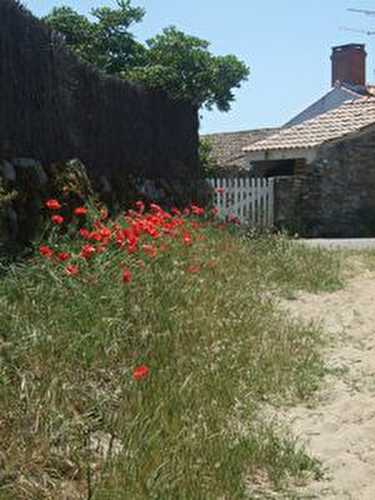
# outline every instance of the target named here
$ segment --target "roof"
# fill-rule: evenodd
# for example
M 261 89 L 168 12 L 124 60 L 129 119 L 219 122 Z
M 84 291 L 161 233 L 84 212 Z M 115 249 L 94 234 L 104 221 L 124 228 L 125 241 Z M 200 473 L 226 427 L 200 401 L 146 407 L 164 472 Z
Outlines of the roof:
M 273 150 L 313 148 L 327 141 L 339 138 L 357 131 L 365 127 L 375 123 L 375 97 L 362 97 L 364 98 L 346 102 L 334 110 L 327 112 L 316 117 L 301 124 L 286 128 L 268 138 L 257 142 L 244 148 L 244 152 L 256 152 Z
M 230 168 L 230 167 L 247 168 L 246 155 L 243 150 L 244 147 L 253 144 L 257 141 L 264 139 L 279 130 L 275 128 L 266 128 L 262 129 L 256 129 L 243 131 L 224 133 L 217 133 L 202 135 L 201 137 L 210 141 L 212 145 L 212 156 L 219 167 Z
M 338 82 L 333 88 L 322 97 L 306 108 L 287 122 L 283 127 L 289 127 L 300 124 L 303 122 L 314 118 L 321 114 L 325 113 L 338 107 L 348 100 L 353 100 L 362 98 L 362 97 L 370 95 L 369 88 L 364 86 L 352 86 Z

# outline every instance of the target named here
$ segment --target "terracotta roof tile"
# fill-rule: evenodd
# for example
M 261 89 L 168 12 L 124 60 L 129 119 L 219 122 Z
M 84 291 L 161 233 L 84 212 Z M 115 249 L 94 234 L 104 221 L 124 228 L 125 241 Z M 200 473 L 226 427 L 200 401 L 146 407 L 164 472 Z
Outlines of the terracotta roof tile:
M 270 137 L 244 147 L 243 151 L 248 152 L 255 152 L 271 150 L 292 149 L 301 149 L 312 148 L 324 142 L 342 137 L 343 136 L 357 131 L 365 127 L 375 123 L 375 97 L 365 97 L 354 101 L 348 101 L 337 108 L 312 119 L 291 127 L 283 129 Z
M 243 152 L 243 148 L 267 137 L 274 133 L 279 129 L 271 128 L 267 128 L 263 129 L 257 129 L 237 132 L 223 133 L 216 133 L 203 135 L 200 137 L 209 139 L 212 145 L 212 156 L 217 163 L 219 167 L 227 168 L 230 167 L 248 167 L 245 153 Z

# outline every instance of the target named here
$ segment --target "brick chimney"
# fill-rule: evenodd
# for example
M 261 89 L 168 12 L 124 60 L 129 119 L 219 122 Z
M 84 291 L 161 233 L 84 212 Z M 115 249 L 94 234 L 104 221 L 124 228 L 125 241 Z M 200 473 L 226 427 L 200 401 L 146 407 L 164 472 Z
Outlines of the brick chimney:
M 364 44 L 348 44 L 346 45 L 338 46 L 332 48 L 332 54 L 331 58 L 332 62 L 332 86 L 334 86 L 337 82 L 355 85 L 365 86 L 366 82 L 366 57 L 367 55 Z

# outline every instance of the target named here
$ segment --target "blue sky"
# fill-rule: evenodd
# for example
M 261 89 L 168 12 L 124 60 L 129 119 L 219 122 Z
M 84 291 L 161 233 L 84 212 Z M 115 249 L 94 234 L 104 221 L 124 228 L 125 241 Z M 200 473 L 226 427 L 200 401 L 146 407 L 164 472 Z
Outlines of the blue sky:
M 341 26 L 375 31 L 375 17 L 347 12 L 346 8 L 375 9 L 375 0 L 316 0 L 307 2 L 299 0 L 188 0 L 133 0 L 133 4 L 143 6 L 146 10 L 145 20 L 133 31 L 140 40 L 146 39 L 167 26 L 173 24 L 189 33 L 210 40 L 212 52 L 219 54 L 233 53 L 245 61 L 250 66 L 251 72 L 250 78 L 236 94 L 236 100 L 230 113 L 204 112 L 201 122 L 201 133 L 243 130 L 282 124 L 320 96 L 330 88 L 330 55 L 332 46 L 347 43 L 367 43 L 367 77 L 369 83 L 375 82 L 375 37 L 340 30 Z M 113 0 L 23 0 L 35 15 L 44 15 L 55 5 L 70 5 L 82 13 L 87 13 L 93 7 L 100 5 L 114 5 Z

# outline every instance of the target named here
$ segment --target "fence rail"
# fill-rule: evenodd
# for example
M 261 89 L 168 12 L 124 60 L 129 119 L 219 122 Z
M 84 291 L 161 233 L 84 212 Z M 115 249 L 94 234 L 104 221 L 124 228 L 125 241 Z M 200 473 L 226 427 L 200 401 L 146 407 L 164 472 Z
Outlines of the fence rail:
M 241 223 L 259 227 L 272 227 L 274 222 L 274 180 L 271 178 L 246 178 L 239 177 L 235 178 L 211 178 L 207 179 L 209 183 L 215 190 L 215 205 L 219 212 L 219 215 L 223 218 L 234 217 L 238 218 Z

